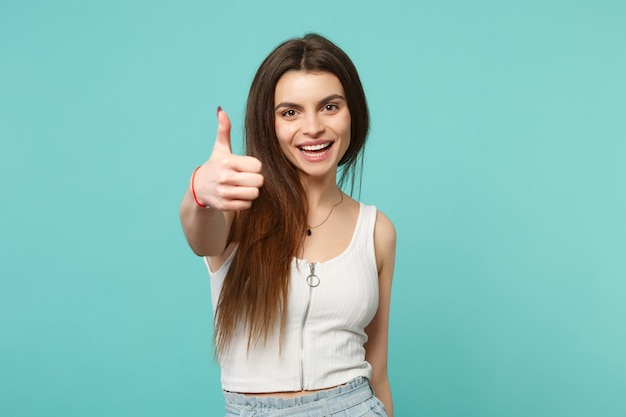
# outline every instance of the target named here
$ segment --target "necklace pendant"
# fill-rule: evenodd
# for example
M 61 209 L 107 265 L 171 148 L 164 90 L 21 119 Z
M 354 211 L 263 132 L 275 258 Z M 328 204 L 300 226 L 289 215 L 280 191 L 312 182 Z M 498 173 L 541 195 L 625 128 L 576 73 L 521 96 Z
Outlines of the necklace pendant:
M 315 226 L 312 226 L 308 225 L 306 231 L 306 235 L 310 237 L 312 233 L 312 229 L 315 228 L 322 226 L 330 217 L 334 209 L 343 202 L 343 193 L 339 188 L 338 190 L 340 193 L 340 201 L 333 205 L 331 209 L 326 217 L 322 222 Z

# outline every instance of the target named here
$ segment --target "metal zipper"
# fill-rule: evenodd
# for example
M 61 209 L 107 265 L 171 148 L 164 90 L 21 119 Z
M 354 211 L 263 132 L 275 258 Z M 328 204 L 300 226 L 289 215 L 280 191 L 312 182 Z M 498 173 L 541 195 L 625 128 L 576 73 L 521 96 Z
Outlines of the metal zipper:
M 318 286 L 320 282 L 319 277 L 315 273 L 315 263 L 309 262 L 309 266 L 310 272 L 306 278 L 306 282 L 309 287 L 306 303 L 305 312 L 303 316 L 302 324 L 301 328 L 300 349 L 300 389 L 304 391 L 304 327 L 308 318 L 309 313 L 311 296 L 313 288 Z

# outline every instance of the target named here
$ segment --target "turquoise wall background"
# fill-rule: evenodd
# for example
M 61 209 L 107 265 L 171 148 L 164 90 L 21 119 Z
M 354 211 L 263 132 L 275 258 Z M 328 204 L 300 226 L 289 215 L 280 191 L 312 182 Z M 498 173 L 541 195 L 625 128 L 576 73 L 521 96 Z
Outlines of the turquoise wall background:
M 371 107 L 372 127 L 360 199 L 377 206 L 395 222 L 399 238 L 391 320 L 390 367 L 397 416 L 597 416 L 626 416 L 626 138 L 626 3 L 619 1 L 321 1 L 313 2 L 243 1 L 25 1 L 0 4 L 0 416 L 220 416 L 223 408 L 218 369 L 213 359 L 209 283 L 203 263 L 187 249 L 178 221 L 178 205 L 193 169 L 208 157 L 216 130 L 215 109 L 220 104 L 232 117 L 235 137 L 240 137 L 247 89 L 259 62 L 281 41 L 313 30 L 329 36 L 350 54 L 360 71 Z

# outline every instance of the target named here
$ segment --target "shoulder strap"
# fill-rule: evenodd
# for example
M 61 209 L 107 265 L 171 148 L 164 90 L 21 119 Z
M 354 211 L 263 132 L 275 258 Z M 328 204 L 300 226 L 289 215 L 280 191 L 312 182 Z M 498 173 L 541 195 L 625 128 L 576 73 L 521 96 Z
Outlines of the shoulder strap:
M 365 249 L 366 253 L 369 255 L 374 256 L 374 232 L 377 214 L 377 210 L 375 206 L 367 205 L 360 203 L 360 208 L 359 219 L 357 223 L 356 235 L 357 245 Z

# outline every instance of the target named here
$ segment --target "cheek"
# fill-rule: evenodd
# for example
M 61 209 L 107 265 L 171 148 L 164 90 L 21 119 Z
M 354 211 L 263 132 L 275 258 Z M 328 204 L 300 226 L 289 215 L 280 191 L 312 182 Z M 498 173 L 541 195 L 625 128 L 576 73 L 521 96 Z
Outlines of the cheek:
M 341 133 L 340 133 L 343 138 L 342 151 L 342 158 L 350 145 L 351 137 L 351 119 L 349 115 L 347 115 L 341 124 Z
M 341 119 L 337 119 L 335 126 L 336 132 L 340 134 L 344 137 L 348 137 L 349 138 L 351 130 L 351 118 L 349 113 L 347 113 Z
M 348 137 L 350 136 L 351 128 L 351 117 L 349 113 L 346 117 L 346 122 L 345 120 L 346 126 L 346 130 Z
M 290 144 L 294 135 L 294 129 L 289 125 L 280 124 L 276 124 L 275 127 L 276 136 L 280 144 Z

